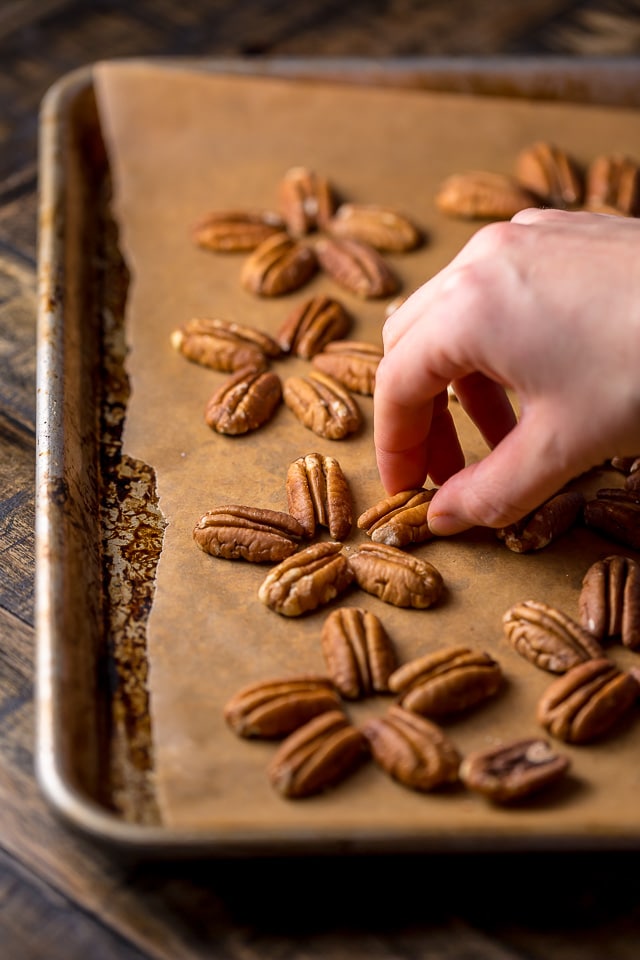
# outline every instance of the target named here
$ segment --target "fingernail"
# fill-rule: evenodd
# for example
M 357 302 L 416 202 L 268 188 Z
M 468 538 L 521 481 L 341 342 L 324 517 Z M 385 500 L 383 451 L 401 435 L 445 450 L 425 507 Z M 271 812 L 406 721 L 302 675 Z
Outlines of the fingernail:
M 459 517 L 449 514 L 439 514 L 434 516 L 429 516 L 428 521 L 429 530 L 435 536 L 448 536 L 459 533 L 469 528 L 470 524 Z

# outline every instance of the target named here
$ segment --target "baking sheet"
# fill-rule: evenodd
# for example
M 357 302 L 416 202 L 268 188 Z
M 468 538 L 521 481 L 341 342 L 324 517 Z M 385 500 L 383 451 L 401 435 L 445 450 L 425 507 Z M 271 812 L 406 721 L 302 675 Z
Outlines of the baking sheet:
M 196 250 L 188 238 L 191 225 L 208 209 L 273 205 L 278 180 L 289 166 L 305 162 L 327 175 L 346 198 L 388 204 L 409 212 L 428 231 L 429 243 L 418 252 L 391 259 L 408 292 L 446 263 L 478 225 L 443 219 L 432 205 L 436 186 L 446 174 L 472 167 L 510 171 L 518 148 L 540 137 L 559 142 L 585 162 L 603 147 L 640 155 L 636 111 L 402 90 L 355 88 L 336 83 L 209 75 L 201 71 L 139 62 L 99 65 L 94 72 L 100 119 L 115 185 L 114 209 L 131 278 L 126 315 L 130 390 L 122 453 L 154 468 L 160 509 L 167 523 L 147 633 L 154 777 L 161 829 L 129 831 L 128 836 L 160 846 L 164 839 L 215 848 L 329 849 L 337 843 L 352 849 L 467 848 L 507 844 L 524 849 L 547 843 L 575 845 L 637 837 L 637 723 L 601 745 L 566 749 L 574 761 L 572 779 L 551 798 L 510 811 L 496 810 L 462 791 L 422 796 L 406 791 L 369 765 L 332 793 L 300 803 L 284 801 L 269 788 L 264 771 L 274 745 L 238 741 L 222 723 L 222 705 L 239 687 L 252 680 L 323 668 L 318 634 L 329 607 L 296 621 L 276 616 L 256 599 L 266 569 L 217 560 L 200 553 L 190 538 L 195 520 L 212 505 L 231 501 L 280 509 L 285 507 L 284 478 L 289 461 L 314 449 L 339 457 L 354 493 L 356 514 L 381 496 L 371 445 L 371 402 L 359 397 L 366 424 L 359 436 L 340 443 L 321 440 L 298 424 L 285 407 L 263 431 L 240 439 L 211 434 L 201 418 L 205 402 L 225 376 L 190 365 L 170 348 L 169 334 L 192 315 L 222 315 L 275 332 L 292 305 L 321 290 L 341 297 L 354 312 L 354 338 L 379 340 L 385 303 L 356 301 L 320 277 L 304 290 L 278 301 L 257 300 L 238 286 L 242 257 L 222 257 Z M 463 752 L 508 736 L 535 733 L 534 704 L 550 680 L 507 648 L 501 636 L 500 616 L 511 603 L 528 597 L 543 598 L 575 614 L 580 581 L 588 563 L 617 549 L 585 530 L 578 530 L 541 554 L 523 557 L 508 553 L 490 531 L 478 531 L 418 548 L 442 570 L 447 586 L 447 602 L 430 611 L 400 611 L 354 590 L 343 601 L 373 608 L 387 626 L 402 661 L 428 648 L 462 642 L 494 653 L 508 678 L 504 695 L 445 728 Z M 468 457 L 485 453 L 476 433 L 456 409 Z M 347 708 L 356 721 L 387 706 L 385 698 Z M 275 365 L 282 375 L 304 372 L 308 365 L 290 358 Z M 584 482 L 592 489 L 612 482 L 597 473 Z M 623 665 L 635 656 L 616 647 L 611 656 Z M 355 530 L 349 543 L 365 539 Z

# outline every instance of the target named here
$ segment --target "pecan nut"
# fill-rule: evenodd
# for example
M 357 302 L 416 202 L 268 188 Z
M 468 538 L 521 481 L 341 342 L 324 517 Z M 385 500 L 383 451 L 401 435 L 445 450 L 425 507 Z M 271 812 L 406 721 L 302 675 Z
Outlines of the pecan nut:
M 316 253 L 321 269 L 344 289 L 364 299 L 375 299 L 393 295 L 399 289 L 399 281 L 379 252 L 369 245 L 354 239 L 324 236 L 318 239 L 315 246 Z
M 556 679 L 545 692 L 538 702 L 537 715 L 538 722 L 554 737 L 566 742 L 580 744 L 589 742 L 605 734 L 627 714 L 635 703 L 640 693 L 640 684 L 632 672 L 624 672 L 605 657 L 581 663 Z
M 574 526 L 580 517 L 585 501 L 584 495 L 578 491 L 565 491 L 555 495 L 519 521 L 497 531 L 497 535 L 512 552 L 523 553 L 543 549 Z
M 579 600 L 580 621 L 587 630 L 600 640 L 607 638 L 620 637 L 623 645 L 631 649 L 640 648 L 640 563 L 630 557 L 615 555 L 597 561 L 590 566 L 583 579 Z
M 317 715 L 340 707 L 340 699 L 330 680 L 326 677 L 313 675 L 302 675 L 293 677 L 265 680 L 247 685 L 233 695 L 224 707 L 223 714 L 228 725 L 239 736 L 246 738 L 259 738 L 272 739 L 285 737 Z
M 289 466 L 286 481 L 286 490 L 289 512 L 301 525 L 307 538 L 312 538 L 315 534 L 317 525 L 327 527 L 333 540 L 341 540 L 347 537 L 351 530 L 353 522 L 351 492 L 345 476 L 339 463 L 335 458 L 317 453 L 312 453 L 294 460 Z
M 623 155 L 603 156 L 594 159 L 587 170 L 586 187 L 586 206 L 593 211 L 610 209 L 621 214 L 634 217 L 640 215 L 640 166 L 633 160 Z
M 468 219 L 483 219 L 508 220 L 523 208 L 540 206 L 540 200 L 529 190 L 518 183 L 516 179 L 505 174 L 487 171 L 473 171 L 471 172 L 451 175 L 444 180 L 437 191 L 435 199 L 436 205 L 440 211 L 448 215 Z
M 217 318 L 194 318 L 172 333 L 171 344 L 179 353 L 192 362 L 221 372 L 233 372 L 246 366 L 264 370 L 268 365 L 268 359 L 280 356 L 282 351 L 279 344 L 266 333 L 228 320 Z
M 307 377 L 290 377 L 285 380 L 283 387 L 283 398 L 286 405 L 303 425 L 316 434 L 327 439 L 340 440 L 352 434 L 359 429 L 362 423 L 362 415 L 358 404 L 346 387 L 334 378 L 318 370 L 311 370 Z
M 367 742 L 363 734 L 351 724 L 343 712 L 335 710 L 322 713 L 294 731 L 283 741 L 273 757 L 268 769 L 268 776 L 272 785 L 279 793 L 288 798 L 302 798 L 314 795 L 333 787 L 346 778 L 367 757 Z
M 349 553 L 349 562 L 355 574 L 356 581 L 361 589 L 385 602 L 395 606 L 420 609 L 425 609 L 434 605 L 440 600 L 444 592 L 444 584 L 442 576 L 434 565 L 416 556 L 411 555 L 398 548 L 384 544 L 372 543 L 365 543 Z
M 554 673 L 563 673 L 582 662 L 603 656 L 602 648 L 593 634 L 561 611 L 542 602 L 530 600 L 513 605 L 503 616 L 503 628 L 509 643 L 522 657 L 541 669 Z
M 194 540 L 203 551 L 213 556 L 228 559 L 242 559 L 252 562 L 278 562 L 293 554 L 297 550 L 305 530 L 295 518 L 283 512 L 240 505 L 223 505 L 214 508 L 203 515 L 196 524 L 193 533 Z
M 305 301 L 293 309 L 278 332 L 277 340 L 284 352 L 309 360 L 332 340 L 341 338 L 349 331 L 352 321 L 350 314 L 340 302 L 327 296 L 316 296 Z
M 383 355 L 382 349 L 372 344 L 360 341 L 336 340 L 326 344 L 322 351 L 315 354 L 311 362 L 315 368 L 333 377 L 355 393 L 371 396 L 374 390 L 376 372 Z
M 586 526 L 596 531 L 607 538 L 635 549 L 640 549 L 640 495 L 629 489 L 615 488 L 604 488 L 597 491 L 595 499 L 587 501 L 583 510 L 583 519 Z
M 398 694 L 400 704 L 407 709 L 429 717 L 439 717 L 464 711 L 495 695 L 503 684 L 503 672 L 497 661 L 486 652 L 474 651 L 462 646 L 452 646 L 417 658 L 399 667 L 389 678 L 390 691 Z
M 312 544 L 284 560 L 269 572 L 259 589 L 258 595 L 260 600 L 271 609 L 284 616 L 292 617 L 301 615 L 326 604 L 345 591 L 353 581 L 354 575 L 340 543 L 331 541 Z
M 333 189 L 327 178 L 304 166 L 295 166 L 286 171 L 279 185 L 279 198 L 281 211 L 289 232 L 293 237 L 300 238 L 316 230 L 326 228 L 336 208 L 336 200 Z
M 211 396 L 205 410 L 205 421 L 210 428 L 221 434 L 233 436 L 244 434 L 257 429 L 271 419 L 282 399 L 282 384 L 277 374 L 271 371 L 257 370 L 253 367 L 247 367 L 239 370 Z
M 314 250 L 308 245 L 297 241 L 284 232 L 280 232 L 264 240 L 246 259 L 241 272 L 241 284 L 248 292 L 265 297 L 277 297 L 298 289 L 308 282 L 318 270 L 318 262 Z
M 461 757 L 457 750 L 441 728 L 429 720 L 397 705 L 392 705 L 386 714 L 367 720 L 361 729 L 368 742 L 373 759 L 392 778 L 410 789 L 425 792 L 457 781 Z
M 264 210 L 243 211 L 239 210 L 209 211 L 194 227 L 192 233 L 194 242 L 201 248 L 218 252 L 244 252 L 253 250 L 262 242 L 275 233 L 284 231 L 285 225 L 282 217 L 274 211 Z
M 349 700 L 361 699 L 376 693 L 387 693 L 389 677 L 396 667 L 396 655 L 390 639 L 379 618 L 371 612 L 358 607 L 345 607 L 332 612 L 326 619 L 321 632 L 321 646 L 329 674 L 340 693 Z
M 549 205 L 558 208 L 570 208 L 581 204 L 584 197 L 584 175 L 575 159 L 564 150 L 548 142 L 539 141 L 520 151 L 516 161 L 516 178 L 525 187 Z
M 568 757 L 557 752 L 544 738 L 527 738 L 511 741 L 491 749 L 472 752 L 463 758 L 459 771 L 460 779 L 467 788 L 483 795 L 495 803 L 509 803 L 537 793 L 562 779 L 568 773 L 571 763 Z
M 392 209 L 374 204 L 343 203 L 338 208 L 327 226 L 328 232 L 339 237 L 346 237 L 364 242 L 378 250 L 398 253 L 411 251 L 421 245 L 423 238 L 422 232 L 409 218 Z
M 427 521 L 428 508 L 436 490 L 420 488 L 404 491 L 383 499 L 360 515 L 357 521 L 358 528 L 364 530 L 373 542 L 386 544 L 396 547 L 403 547 L 411 543 L 420 543 L 432 538 Z

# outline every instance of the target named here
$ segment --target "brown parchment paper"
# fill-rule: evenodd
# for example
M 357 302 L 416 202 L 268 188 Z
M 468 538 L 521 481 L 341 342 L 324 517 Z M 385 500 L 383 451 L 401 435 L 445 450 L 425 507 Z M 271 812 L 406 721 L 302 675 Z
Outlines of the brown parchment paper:
M 322 440 L 301 426 L 285 406 L 263 430 L 237 439 L 215 435 L 202 421 L 205 402 L 226 376 L 188 363 L 170 345 L 170 333 L 192 316 L 222 316 L 275 333 L 293 305 L 322 290 L 340 298 L 354 315 L 353 338 L 380 341 L 385 302 L 361 302 L 321 277 L 286 299 L 262 300 L 243 291 L 238 280 L 244 255 L 217 255 L 194 248 L 189 229 L 209 209 L 275 206 L 278 179 L 292 165 L 305 164 L 327 175 L 345 199 L 386 204 L 409 213 L 428 233 L 429 244 L 414 253 L 390 258 L 408 293 L 444 265 L 479 225 L 445 218 L 435 210 L 433 196 L 443 176 L 470 168 L 512 171 L 517 150 L 536 139 L 547 139 L 567 148 L 584 164 L 603 150 L 640 156 L 640 123 L 631 111 L 287 80 L 210 75 L 200 70 L 143 63 L 103 63 L 94 70 L 99 107 L 113 172 L 121 245 L 132 273 L 127 319 L 131 392 L 123 450 L 156 470 L 159 500 L 167 525 L 148 630 L 149 678 L 157 796 L 163 822 L 170 827 L 219 831 L 219 836 L 258 829 L 276 837 L 333 835 L 336 831 L 377 840 L 409 835 L 570 835 L 634 833 L 640 826 L 638 810 L 640 719 L 601 743 L 578 748 L 560 746 L 572 759 L 572 776 L 563 790 L 512 811 L 500 810 L 461 790 L 422 796 L 396 785 L 369 764 L 334 791 L 303 802 L 283 801 L 269 785 L 265 768 L 276 746 L 237 739 L 223 724 L 222 706 L 237 689 L 253 680 L 324 669 L 318 638 L 330 606 L 302 619 L 281 618 L 256 598 L 267 568 L 208 557 L 192 543 L 192 526 L 207 508 L 231 502 L 286 510 L 284 479 L 290 460 L 315 450 L 338 457 L 353 490 L 356 516 L 382 495 L 373 455 L 370 398 L 358 398 L 366 423 L 359 435 L 341 442 Z M 427 611 L 398 610 L 354 589 L 339 602 L 375 609 L 393 638 L 400 661 L 454 642 L 488 650 L 499 660 L 507 677 L 503 694 L 470 714 L 444 725 L 462 753 L 514 736 L 538 734 L 534 707 L 552 677 L 520 659 L 504 642 L 501 615 L 516 600 L 543 599 L 576 616 L 581 578 L 592 560 L 622 550 L 581 528 L 540 553 L 522 556 L 509 553 L 490 531 L 478 530 L 417 549 L 440 568 L 448 588 L 445 602 Z M 470 460 L 484 455 L 483 442 L 453 404 Z M 381 698 L 346 708 L 356 722 L 387 707 L 388 701 Z M 288 358 L 273 365 L 283 377 L 307 369 L 307 363 Z M 580 483 L 592 490 L 621 480 L 597 471 Z M 613 645 L 611 658 L 624 665 L 638 655 Z M 360 543 L 364 536 L 355 529 L 348 544 Z

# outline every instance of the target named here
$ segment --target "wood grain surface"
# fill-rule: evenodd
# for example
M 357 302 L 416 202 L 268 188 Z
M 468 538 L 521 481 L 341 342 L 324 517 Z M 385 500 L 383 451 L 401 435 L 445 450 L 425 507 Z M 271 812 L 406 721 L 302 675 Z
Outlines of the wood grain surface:
M 57 824 L 41 797 L 33 774 L 35 352 L 38 108 L 47 87 L 69 71 L 102 58 L 157 55 L 236 57 L 299 56 L 410 57 L 428 55 L 637 55 L 640 51 L 640 3 L 635 0 L 497 0 L 485 5 L 468 0 L 351 2 L 319 0 L 294 5 L 276 0 L 197 0 L 188 4 L 161 0 L 87 2 L 67 0 L 7 0 L 0 9 L 0 792 L 0 954 L 6 960 L 98 958 L 180 960 L 184 958 L 396 958 L 487 958 L 491 960 L 636 960 L 640 952 L 640 903 L 634 878 L 638 860 L 622 854 L 395 858 L 126 863 Z

